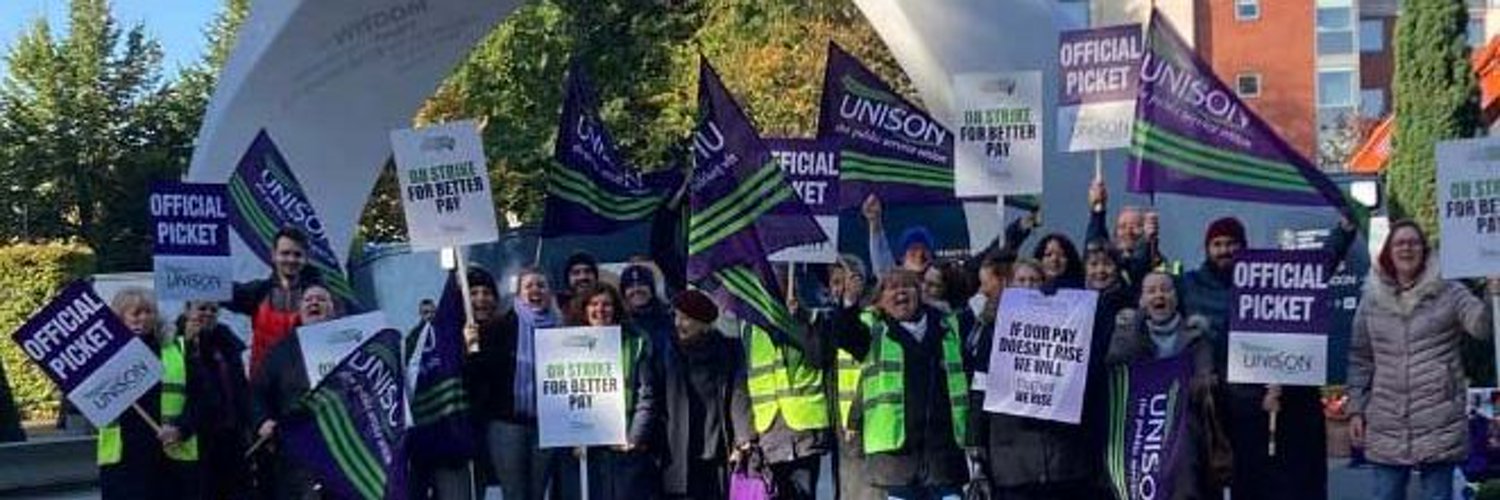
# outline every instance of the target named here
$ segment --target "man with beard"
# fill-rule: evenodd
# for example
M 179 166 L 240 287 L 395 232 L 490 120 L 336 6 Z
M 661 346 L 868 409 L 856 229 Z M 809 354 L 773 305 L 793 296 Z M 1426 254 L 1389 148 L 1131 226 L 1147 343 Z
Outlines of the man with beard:
M 557 304 L 570 304 L 575 294 L 580 293 L 593 287 L 599 280 L 598 260 L 591 254 L 583 251 L 578 251 L 569 256 L 563 268 L 563 279 L 567 285 L 556 292 Z
M 251 321 L 251 347 L 250 370 L 252 375 L 257 372 L 268 354 L 291 333 L 298 321 L 299 300 L 305 287 L 318 281 L 318 272 L 308 264 L 309 239 L 305 233 L 293 227 L 287 227 L 280 230 L 273 239 L 272 274 L 269 278 L 234 285 L 232 299 L 223 305 L 227 310 L 249 316 Z
M 620 285 L 629 319 L 634 325 L 647 333 L 655 346 L 664 345 L 670 338 L 673 328 L 673 321 L 670 308 L 657 296 L 655 276 L 651 268 L 641 264 L 632 264 L 621 272 Z

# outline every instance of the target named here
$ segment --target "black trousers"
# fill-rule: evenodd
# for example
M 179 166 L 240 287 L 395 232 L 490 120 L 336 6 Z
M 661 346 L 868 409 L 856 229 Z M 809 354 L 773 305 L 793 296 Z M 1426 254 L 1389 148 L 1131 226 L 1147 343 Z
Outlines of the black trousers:
M 821 466 L 821 456 L 812 456 L 798 459 L 789 462 L 770 464 L 769 467 L 775 491 L 775 498 L 779 500 L 815 500 L 817 483 Z

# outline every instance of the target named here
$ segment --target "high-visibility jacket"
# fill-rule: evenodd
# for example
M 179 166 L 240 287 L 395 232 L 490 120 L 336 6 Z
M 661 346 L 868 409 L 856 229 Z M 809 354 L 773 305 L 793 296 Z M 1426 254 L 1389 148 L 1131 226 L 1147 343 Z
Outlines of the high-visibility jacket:
M 160 415 L 163 422 L 180 417 L 187 403 L 186 391 L 188 374 L 184 356 L 183 338 L 179 336 L 162 347 L 160 355 L 163 367 L 160 395 Z M 97 465 L 112 465 L 120 462 L 123 454 L 123 440 L 118 423 L 113 423 L 100 430 L 97 443 Z M 187 440 L 172 446 L 164 447 L 164 453 L 172 460 L 187 462 L 198 461 L 198 448 L 196 434 Z
M 905 402 L 906 395 L 904 347 L 890 337 L 886 322 L 872 314 L 860 316 L 862 321 L 871 332 L 871 350 L 864 363 L 861 379 L 863 420 L 861 432 L 865 454 L 896 451 L 904 446 L 906 437 Z M 949 401 L 955 446 L 963 447 L 967 440 L 968 406 L 968 386 L 962 364 L 961 340 L 956 318 L 950 314 L 942 318 L 943 328 L 942 349 L 946 388 Z
M 794 349 L 786 349 L 774 343 L 767 331 L 751 324 L 748 328 L 748 343 L 749 369 L 747 387 L 752 406 L 752 419 L 756 432 L 764 433 L 768 431 L 779 412 L 789 427 L 796 431 L 804 431 L 829 428 L 828 410 L 822 371 L 806 362 L 804 354 Z
M 837 349 L 835 357 L 835 390 L 837 402 L 838 422 L 842 428 L 847 428 L 849 415 L 857 394 L 857 387 L 859 383 L 862 371 L 861 362 L 848 352 L 842 349 Z M 871 308 L 860 312 L 859 319 L 867 325 L 874 321 L 875 313 Z
M 622 373 L 624 377 L 624 392 L 626 404 L 626 422 L 627 428 L 631 425 L 635 416 L 636 398 L 637 397 L 635 384 L 638 379 L 637 370 L 650 368 L 641 366 L 644 354 L 652 347 L 644 332 L 634 331 L 626 327 L 622 329 Z

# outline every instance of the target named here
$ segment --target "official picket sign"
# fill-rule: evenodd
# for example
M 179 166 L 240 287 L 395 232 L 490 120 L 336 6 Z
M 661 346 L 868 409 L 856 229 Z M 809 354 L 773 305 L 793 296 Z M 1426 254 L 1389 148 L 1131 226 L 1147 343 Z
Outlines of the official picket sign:
M 371 312 L 316 324 L 299 327 L 296 332 L 302 353 L 308 380 L 311 386 L 315 386 L 346 357 L 366 341 L 370 337 L 381 331 L 390 328 L 386 316 L 381 310 Z
M 1007 289 L 1003 293 L 999 306 L 990 357 L 984 403 L 984 411 L 1079 424 L 1087 375 L 1094 318 L 1098 297 L 1097 291 L 1064 289 L 1050 296 L 1028 289 Z
M 1327 374 L 1327 334 L 1332 307 L 1328 284 L 1330 255 L 1321 251 L 1247 250 L 1237 253 L 1233 270 L 1229 316 L 1228 381 L 1232 383 L 1248 383 L 1298 385 L 1324 385 Z
M 1130 24 L 1084 30 L 1064 31 L 1059 34 L 1058 58 L 1060 73 L 1058 81 L 1057 134 L 1059 147 L 1065 152 L 1077 152 L 1124 148 L 1129 147 L 1134 119 L 1139 67 L 1144 54 L 1141 25 Z
M 1437 181 L 1438 211 L 1442 241 L 1439 251 L 1443 279 L 1456 279 L 1500 275 L 1500 138 L 1481 138 L 1466 140 L 1445 141 L 1437 145 Z
M 71 284 L 12 335 L 30 359 L 37 363 L 73 405 L 96 427 L 102 427 L 112 422 L 162 379 L 162 367 L 158 358 L 145 343 L 129 330 L 87 283 L 79 281 Z
M 391 139 L 411 246 L 415 250 L 436 250 L 447 247 L 498 241 L 498 234 L 486 160 L 476 122 L 460 121 L 420 128 L 391 131 Z
M 772 161 L 782 170 L 793 189 L 806 205 L 828 241 L 788 248 L 771 254 L 768 259 L 775 262 L 834 263 L 837 259 L 839 227 L 839 152 L 837 142 L 829 140 L 783 139 L 766 139 L 766 143 L 771 151 Z
M 1044 115 L 1041 71 L 1020 71 L 1013 72 L 962 73 L 954 75 L 953 87 L 959 111 L 959 129 L 955 152 L 955 171 L 963 172 L 955 186 L 957 197 L 1027 194 L 1042 193 L 1043 139 L 1043 125 Z M 988 180 L 983 183 L 963 182 L 975 178 Z
M 223 184 L 200 184 L 173 182 L 154 182 L 149 199 L 149 209 L 153 238 L 154 291 L 160 300 L 169 301 L 202 300 L 223 301 L 231 298 L 233 270 L 230 254 L 230 209 L 227 186 Z
M 540 448 L 615 445 L 626 445 L 624 376 L 622 363 L 620 326 L 540 329 L 535 332 L 535 372 Z

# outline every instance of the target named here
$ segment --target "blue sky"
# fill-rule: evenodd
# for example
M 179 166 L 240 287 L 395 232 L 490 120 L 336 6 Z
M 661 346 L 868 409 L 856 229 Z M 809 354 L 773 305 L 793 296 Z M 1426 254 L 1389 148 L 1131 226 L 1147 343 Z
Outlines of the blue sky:
M 139 23 L 144 25 L 147 32 L 161 43 L 165 55 L 163 68 L 164 76 L 171 78 L 179 68 L 197 61 L 204 49 L 203 29 L 221 5 L 220 0 L 111 0 L 111 7 L 118 24 L 123 28 Z M 38 16 L 46 15 L 56 35 L 66 32 L 68 0 L 0 0 L 0 54 L 8 54 L 19 35 L 25 31 Z M 0 75 L 6 71 L 7 63 L 0 56 Z

